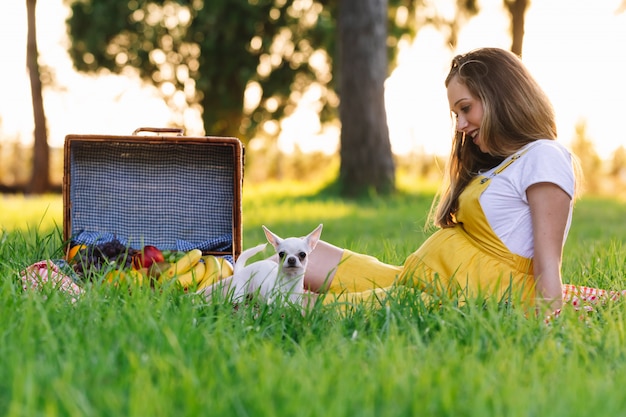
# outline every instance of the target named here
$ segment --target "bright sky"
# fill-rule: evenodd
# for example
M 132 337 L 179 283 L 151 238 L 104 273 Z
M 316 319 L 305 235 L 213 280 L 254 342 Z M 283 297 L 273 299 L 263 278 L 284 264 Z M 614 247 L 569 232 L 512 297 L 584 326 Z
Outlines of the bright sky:
M 604 0 L 596 3 L 583 0 L 534 0 L 527 14 L 524 43 L 524 60 L 552 100 L 556 108 L 560 140 L 567 144 L 573 139 L 575 123 L 584 118 L 587 122 L 587 130 L 602 157 L 608 157 L 615 148 L 626 143 L 626 136 L 620 122 L 624 118 L 622 97 L 626 97 L 626 52 L 626 13 L 614 14 L 622 0 Z M 73 72 L 67 52 L 64 22 L 67 12 L 61 0 L 38 1 L 38 40 L 42 63 L 55 67 L 58 89 L 45 92 L 44 98 L 51 146 L 61 146 L 66 135 L 76 133 L 130 134 L 135 128 L 142 126 L 165 126 L 170 119 L 170 113 L 152 88 L 142 86 L 134 78 L 114 76 L 97 79 Z M 387 106 L 392 146 L 398 154 L 414 148 L 447 155 L 451 136 L 451 125 L 443 82 L 451 58 L 454 54 L 483 46 L 511 47 L 508 32 L 508 17 L 502 8 L 502 0 L 481 0 L 482 13 L 465 26 L 460 36 L 457 51 L 451 52 L 445 48 L 443 37 L 433 30 L 423 29 L 413 45 L 403 50 L 400 63 L 387 82 Z M 26 17 L 25 2 L 13 2 L 3 10 L 3 23 L 0 27 L 0 38 L 5 40 L 5 59 L 0 69 L 0 141 L 19 136 L 21 140 L 30 141 L 33 129 L 29 82 L 25 64 Z M 320 147 L 335 150 L 337 130 L 318 133 L 319 125 L 292 120 L 283 124 L 282 145 L 287 148 L 296 140 L 304 150 Z M 310 106 L 304 103 L 298 114 L 304 121 L 311 120 Z M 199 134 L 188 127 L 187 135 Z

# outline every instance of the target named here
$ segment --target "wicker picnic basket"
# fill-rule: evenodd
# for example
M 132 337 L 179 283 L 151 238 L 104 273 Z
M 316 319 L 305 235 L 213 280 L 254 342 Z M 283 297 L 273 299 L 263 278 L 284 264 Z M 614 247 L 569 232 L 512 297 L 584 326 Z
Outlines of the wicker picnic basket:
M 93 135 L 66 135 L 64 153 L 63 202 L 64 207 L 63 234 L 68 246 L 76 244 L 92 244 L 114 239 L 137 249 L 147 245 L 153 245 L 166 250 L 187 250 L 198 248 L 207 254 L 237 258 L 242 249 L 242 212 L 241 203 L 243 179 L 244 147 L 237 138 L 208 136 L 202 137 L 183 136 L 182 130 L 165 128 L 139 128 L 129 136 Z

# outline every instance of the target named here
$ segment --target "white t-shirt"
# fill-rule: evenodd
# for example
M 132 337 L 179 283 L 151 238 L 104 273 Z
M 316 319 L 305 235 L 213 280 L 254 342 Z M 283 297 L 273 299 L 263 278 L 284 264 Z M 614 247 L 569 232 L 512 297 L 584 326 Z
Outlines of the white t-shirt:
M 573 199 L 575 184 L 575 178 L 572 163 L 571 154 L 564 146 L 553 140 L 539 140 L 524 146 L 528 151 L 502 171 L 491 178 L 490 184 L 480 197 L 480 203 L 484 213 L 492 229 L 500 239 L 512 253 L 528 258 L 532 258 L 534 254 L 534 247 L 531 215 L 526 193 L 527 189 L 534 184 L 544 182 L 554 183 L 564 190 Z M 566 229 L 563 242 L 567 236 L 571 222 L 573 202 L 570 207 Z M 489 178 L 498 167 L 481 174 Z M 508 159 L 501 164 L 508 163 Z

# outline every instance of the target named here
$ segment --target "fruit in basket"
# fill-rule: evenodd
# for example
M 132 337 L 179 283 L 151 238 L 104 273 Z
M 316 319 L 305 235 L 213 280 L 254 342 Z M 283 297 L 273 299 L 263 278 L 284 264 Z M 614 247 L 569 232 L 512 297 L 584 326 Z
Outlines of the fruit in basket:
M 115 285 L 123 284 L 121 285 L 130 285 L 134 283 L 142 285 L 144 277 L 140 271 L 134 270 L 130 270 L 126 271 L 122 270 L 114 270 L 106 273 L 105 279 L 108 283 L 112 283 Z
M 183 254 L 176 262 L 175 262 L 160 275 L 159 280 L 161 281 L 165 280 L 169 280 L 175 277 L 175 276 L 184 274 L 189 271 L 201 260 L 202 256 L 202 251 L 198 249 L 193 249 Z
M 79 251 L 88 248 L 87 245 L 82 244 L 78 244 L 70 247 L 68 252 L 67 254 L 66 261 L 70 262 L 71 263 L 76 261 L 76 255 L 77 257 Z
M 155 246 L 151 245 L 145 245 L 140 252 L 137 253 L 133 258 L 133 266 L 136 270 L 143 268 L 150 268 L 151 265 L 156 262 L 164 262 L 165 258 L 163 252 Z
M 230 262 L 225 258 L 208 255 L 203 257 L 203 259 L 207 265 L 205 275 L 202 280 L 198 284 L 198 290 L 205 288 L 225 278 L 232 276 L 234 272 L 234 268 L 231 262 Z
M 172 263 L 165 261 L 163 262 L 156 262 L 151 265 L 150 268 L 147 268 L 147 276 L 152 279 L 156 280 L 166 271 L 170 268 L 172 267 L 173 263 Z
M 232 263 L 227 259 L 223 257 L 219 257 L 217 258 L 220 263 L 220 277 L 223 278 L 231 276 L 234 274 L 234 267 Z
M 186 289 L 196 283 L 196 284 L 203 278 L 205 274 L 206 266 L 204 262 L 200 261 L 191 269 L 187 272 L 183 274 L 178 275 L 175 277 L 176 281 L 182 288 Z
M 199 288 L 200 286 L 203 288 L 219 280 L 221 273 L 221 267 L 220 262 L 217 257 L 211 255 L 207 255 L 202 257 L 202 259 L 205 264 L 205 274 L 198 282 Z
M 104 273 L 106 269 L 112 268 L 122 270 L 127 270 L 131 269 L 132 259 L 137 251 L 124 245 L 116 239 L 115 240 L 96 244 L 88 245 L 83 248 L 79 248 L 71 263 L 74 270 L 83 280 L 95 280 L 101 277 L 100 273 Z

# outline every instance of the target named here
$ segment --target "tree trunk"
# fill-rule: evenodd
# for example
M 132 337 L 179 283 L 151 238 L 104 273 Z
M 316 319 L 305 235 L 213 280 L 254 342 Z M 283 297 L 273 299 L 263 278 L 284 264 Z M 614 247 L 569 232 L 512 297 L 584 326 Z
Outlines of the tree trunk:
M 512 39 L 511 52 L 512 52 L 521 57 L 522 56 L 524 32 L 525 20 L 525 14 L 529 4 L 529 0 L 506 0 L 505 4 L 510 14 L 511 20 L 511 33 Z
M 34 142 L 33 155 L 32 176 L 30 185 L 27 190 L 31 193 L 38 194 L 44 193 L 49 190 L 50 181 L 49 172 L 49 150 L 47 140 L 47 134 L 46 119 L 43 105 L 42 88 L 39 69 L 38 58 L 38 52 L 36 34 L 36 0 L 26 0 L 27 10 L 28 25 L 26 62 L 30 77 L 34 122 Z
M 384 83 L 387 77 L 387 0 L 340 0 L 339 4 L 338 25 L 339 36 L 338 63 L 340 105 L 339 109 L 341 124 L 341 155 L 340 181 L 343 196 L 355 196 L 370 191 L 385 194 L 395 190 L 395 168 L 389 138 L 384 99 Z

